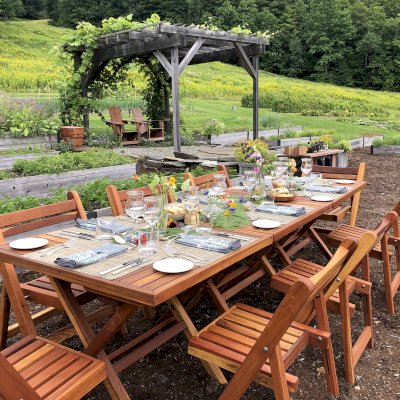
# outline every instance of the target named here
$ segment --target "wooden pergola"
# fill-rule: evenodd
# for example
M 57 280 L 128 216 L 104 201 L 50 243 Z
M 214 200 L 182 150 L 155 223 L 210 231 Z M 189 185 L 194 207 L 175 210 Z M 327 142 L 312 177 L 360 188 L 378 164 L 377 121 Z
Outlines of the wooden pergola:
M 159 23 L 154 25 L 113 33 L 100 37 L 93 55 L 92 67 L 82 79 L 81 83 L 83 96 L 87 96 L 90 83 L 95 80 L 110 60 L 121 59 L 121 66 L 141 58 L 151 68 L 150 58 L 155 57 L 164 68 L 166 77 L 170 84 L 172 93 L 174 150 L 179 152 L 181 148 L 180 125 L 179 91 L 179 77 L 189 63 L 196 64 L 217 61 L 225 61 L 237 59 L 253 80 L 253 139 L 258 137 L 258 82 L 259 60 L 260 55 L 264 54 L 269 43 L 267 39 L 254 35 L 250 36 L 228 32 Z M 75 53 L 75 66 L 79 67 L 81 60 L 82 49 L 66 49 Z M 164 90 L 165 117 L 169 118 L 169 104 L 168 91 Z M 89 126 L 88 112 L 84 119 L 85 129 Z

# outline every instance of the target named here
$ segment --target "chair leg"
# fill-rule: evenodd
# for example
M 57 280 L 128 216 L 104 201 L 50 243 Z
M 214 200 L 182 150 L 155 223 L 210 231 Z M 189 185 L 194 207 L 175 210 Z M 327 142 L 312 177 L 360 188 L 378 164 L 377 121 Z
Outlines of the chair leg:
M 332 343 L 331 338 L 322 351 L 322 356 L 323 364 L 325 372 L 327 389 L 331 393 L 336 397 L 339 393 L 339 388 L 334 355 Z M 316 319 L 318 328 L 330 333 L 329 322 L 326 309 L 323 303 L 324 296 L 321 292 L 314 302 L 316 313 Z
M 8 336 L 8 329 L 10 310 L 10 303 L 5 286 L 3 286 L 2 289 L 0 308 L 0 350 L 1 350 L 5 349 Z
M 353 350 L 350 313 L 349 310 L 349 299 L 347 293 L 347 283 L 343 283 L 339 288 L 340 304 L 342 336 L 343 343 L 343 347 L 346 381 L 350 384 L 354 384 L 355 382 L 354 362 L 353 357 Z
M 372 310 L 372 299 L 371 290 L 369 290 L 368 293 L 362 293 L 363 303 L 364 325 L 366 327 L 370 327 L 371 331 L 371 337 L 368 343 L 368 348 L 373 348 L 374 343 L 373 342 L 372 327 L 373 329 Z M 370 262 L 368 254 L 361 263 L 361 273 L 362 279 L 368 282 L 372 281 L 371 280 L 370 273 Z
M 394 304 L 394 297 L 395 293 L 393 293 L 392 286 L 392 278 L 390 258 L 389 256 L 388 241 L 386 236 L 381 240 L 382 251 L 383 271 L 385 291 L 385 295 L 388 312 L 390 315 L 394 315 L 395 311 Z
M 281 358 L 277 353 L 281 351 L 278 345 L 271 351 L 270 357 L 270 361 L 271 373 L 273 382 L 275 398 L 277 400 L 290 400 L 290 397 L 286 379 L 284 366 Z

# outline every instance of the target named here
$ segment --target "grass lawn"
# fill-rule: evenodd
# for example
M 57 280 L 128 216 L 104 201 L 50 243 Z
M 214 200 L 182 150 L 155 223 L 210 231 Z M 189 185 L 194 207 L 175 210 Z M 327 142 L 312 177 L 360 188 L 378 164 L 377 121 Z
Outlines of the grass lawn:
M 228 100 L 215 100 L 193 99 L 185 98 L 181 100 L 181 115 L 188 131 L 190 132 L 194 130 L 201 131 L 205 123 L 211 119 L 217 119 L 223 121 L 228 132 L 252 129 L 252 109 L 240 107 L 240 101 Z M 345 138 L 349 139 L 358 137 L 365 133 L 372 133 L 383 134 L 388 137 L 392 137 L 399 136 L 399 132 L 374 127 L 351 124 L 352 123 L 340 122 L 329 118 L 305 116 L 297 114 L 292 114 L 274 113 L 268 110 L 260 109 L 260 122 L 263 116 L 270 115 L 276 116 L 280 121 L 280 127 L 285 128 L 297 126 L 303 126 L 305 130 L 317 130 L 322 129 L 335 131 L 335 138 Z M 91 130 L 94 132 L 111 132 L 111 130 L 98 116 L 93 114 L 90 119 Z M 108 119 L 107 111 L 103 115 Z M 264 128 L 260 124 L 260 130 Z

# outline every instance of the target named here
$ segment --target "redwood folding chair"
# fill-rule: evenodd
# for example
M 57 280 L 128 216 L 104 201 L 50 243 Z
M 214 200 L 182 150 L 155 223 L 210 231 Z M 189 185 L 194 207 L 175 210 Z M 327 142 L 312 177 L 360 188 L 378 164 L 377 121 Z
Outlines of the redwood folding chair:
M 343 291 L 338 290 L 332 291 L 327 304 L 330 310 L 341 315 L 342 319 L 343 340 L 345 365 L 347 383 L 354 384 L 354 369 L 360 357 L 367 346 L 372 347 L 373 342 L 372 333 L 372 305 L 369 260 L 368 254 L 378 246 L 380 240 L 384 241 L 393 225 L 397 225 L 397 214 L 392 211 L 387 214 L 379 226 L 373 231 L 364 230 L 356 237 L 350 237 L 354 240 L 359 240 L 366 235 L 373 234 L 376 239 L 365 254 L 365 256 L 361 263 L 361 279 L 354 276 L 348 276 L 343 286 Z M 299 277 L 306 277 L 310 278 L 325 268 L 321 265 L 301 259 L 297 259 L 271 277 L 271 287 L 286 294 Z M 350 302 L 350 295 L 355 292 L 361 293 L 363 300 L 364 327 L 354 347 L 351 338 L 351 316 L 355 309 L 355 305 Z M 353 269 L 350 273 L 357 269 L 358 265 L 353 265 Z M 343 236 L 342 241 L 347 239 L 348 237 Z
M 363 181 L 364 179 L 366 164 L 363 162 L 356 167 L 334 167 L 313 165 L 312 172 L 318 172 L 322 173 L 322 177 L 328 179 L 348 179 L 358 181 Z M 339 222 L 344 220 L 348 214 L 350 214 L 349 225 L 354 226 L 356 225 L 357 216 L 359 207 L 361 192 L 357 192 L 351 199 L 351 205 L 340 205 L 319 217 L 320 220 Z
M 231 187 L 232 186 L 227 168 L 223 165 L 219 165 L 218 168 L 218 172 L 216 172 L 208 174 L 195 177 L 189 172 L 188 172 L 184 174 L 184 178 L 185 180 L 189 179 L 191 187 L 192 186 L 196 186 L 200 188 L 198 189 L 202 189 L 210 187 L 214 184 L 214 177 L 217 173 L 225 175 L 227 187 Z
M 45 320 L 63 311 L 64 309 L 53 287 L 47 277 L 43 276 L 26 283 L 20 283 L 16 274 L 14 266 L 0 262 L 0 272 L 3 277 L 3 282 L 0 311 L 0 350 L 6 346 L 7 338 L 15 335 L 20 332 L 20 328 L 17 323 L 9 327 L 10 301 L 7 291 L 7 285 L 19 285 L 27 299 L 42 305 L 46 305 L 46 308 L 32 315 L 33 322 L 36 324 Z M 0 215 L 0 243 L 4 243 L 6 238 L 15 235 L 67 221 L 72 221 L 77 218 L 87 219 L 86 215 L 78 193 L 73 191 L 67 193 L 67 200 L 65 201 L 21 211 Z M 84 304 L 89 302 L 98 297 L 98 296 L 85 290 L 81 285 L 72 285 L 73 292 L 80 304 Z M 61 334 L 57 340 L 61 341 L 74 334 L 66 330 L 65 335 Z M 109 307 L 108 315 L 114 311 Z
M 106 378 L 105 363 L 89 356 L 39 337 L 28 336 L 4 350 L 0 354 L 0 373 L 1 377 L 0 390 L 0 397 L 9 400 L 19 399 L 32 400 L 76 400 L 80 399 L 89 392 Z
M 328 390 L 334 395 L 338 395 L 338 385 L 326 307 L 326 303 L 333 289 L 338 289 L 343 284 L 354 265 L 358 265 L 365 256 L 377 237 L 371 232 L 366 237 L 361 239 L 358 246 L 353 240 L 345 240 L 339 247 L 327 266 L 311 277 L 299 277 L 290 288 L 274 314 L 241 304 L 236 304 L 192 338 L 189 343 L 189 354 L 214 364 L 235 374 L 219 400 L 239 400 L 253 380 L 273 389 L 276 400 L 288 400 L 298 385 L 298 377 L 286 372 L 288 368 L 307 345 L 313 345 L 321 348 Z M 318 329 L 306 325 L 314 316 L 317 321 Z

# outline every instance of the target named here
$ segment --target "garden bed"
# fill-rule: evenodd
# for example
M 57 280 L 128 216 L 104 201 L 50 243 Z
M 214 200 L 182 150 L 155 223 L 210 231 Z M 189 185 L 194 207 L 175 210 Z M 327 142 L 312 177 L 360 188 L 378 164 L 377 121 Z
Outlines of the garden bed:
M 31 195 L 36 196 L 47 196 L 53 191 L 60 188 L 70 188 L 71 186 L 106 177 L 112 179 L 120 179 L 131 178 L 136 172 L 136 163 L 106 167 L 72 171 L 59 174 L 49 174 L 0 180 L 0 197 L 5 196 L 11 197 Z
M 372 144 L 371 149 L 371 154 L 378 155 L 384 155 L 389 154 L 396 155 L 400 155 L 400 145 L 391 145 L 373 146 Z
M 48 148 L 54 148 L 57 143 L 57 136 L 44 136 L 22 137 L 17 138 L 6 134 L 5 137 L 0 137 L 0 150 L 17 149 L 26 148 L 34 146 L 42 146 Z
M 47 154 L 41 153 L 24 154 L 20 154 L 6 155 L 0 154 L 0 170 L 11 169 L 16 161 L 19 160 L 31 160 L 36 159 L 45 155 L 55 155 L 60 154 L 56 151 L 49 151 L 45 153 Z

